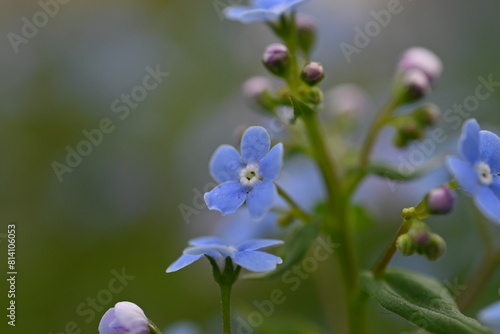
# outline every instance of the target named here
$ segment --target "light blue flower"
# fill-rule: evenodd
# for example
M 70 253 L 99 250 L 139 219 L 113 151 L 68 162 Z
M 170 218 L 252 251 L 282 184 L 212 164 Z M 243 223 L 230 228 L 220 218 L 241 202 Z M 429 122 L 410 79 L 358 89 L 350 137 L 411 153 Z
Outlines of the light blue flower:
M 320 172 L 316 164 L 312 160 L 305 156 L 301 155 L 294 155 L 291 159 L 287 160 L 283 167 L 279 180 L 275 182 L 305 211 L 312 211 L 316 205 L 324 200 L 325 196 L 325 191 Z M 279 227 L 277 222 L 279 215 L 278 213 L 271 211 L 267 213 L 258 221 L 253 221 L 247 209 L 241 208 L 231 215 L 223 217 L 213 232 L 217 236 L 231 243 L 238 243 L 249 239 L 268 238 L 280 238 L 285 233 L 285 229 Z M 280 197 L 276 201 L 274 207 L 285 210 L 289 208 L 289 204 Z
M 486 326 L 494 330 L 496 334 L 500 334 L 500 301 L 499 301 L 483 309 L 479 312 L 477 317 L 480 322 Z
M 115 307 L 108 310 L 101 319 L 98 329 L 100 334 L 149 334 L 150 332 L 148 327 L 149 321 L 140 307 L 133 303 L 129 302 L 118 302 Z
M 235 20 L 245 23 L 249 23 L 261 21 L 268 21 L 275 20 L 286 12 L 308 0 L 252 0 L 249 6 L 230 6 L 225 9 L 224 14 L 228 19 Z
M 256 239 L 243 242 L 235 246 L 229 245 L 218 238 L 213 236 L 206 236 L 193 239 L 189 241 L 189 246 L 184 251 L 182 256 L 167 268 L 167 273 L 174 272 L 183 268 L 198 260 L 206 255 L 210 257 L 216 261 L 222 272 L 224 268 L 227 256 L 232 259 L 233 264 L 254 272 L 266 272 L 274 270 L 278 264 L 282 264 L 282 259 L 278 257 L 262 251 L 260 249 L 273 246 L 282 245 L 284 241 L 269 239 Z
M 214 153 L 209 164 L 211 175 L 220 185 L 204 195 L 205 202 L 210 210 L 218 210 L 224 215 L 234 213 L 245 201 L 252 219 L 260 219 L 273 205 L 277 197 L 277 190 L 273 181 L 277 179 L 281 169 L 283 157 L 283 147 L 281 142 L 270 149 L 270 137 L 265 129 L 258 126 L 247 128 L 242 137 L 241 144 L 241 154 L 233 147 L 229 145 L 221 145 Z
M 459 143 L 459 151 L 462 158 L 450 157 L 447 158 L 447 166 L 461 187 L 466 191 L 472 195 L 477 206 L 483 214 L 496 223 L 500 223 L 500 178 L 498 175 L 500 172 L 500 138 L 491 132 L 483 130 L 481 132 L 479 125 L 475 119 L 470 119 L 464 124 L 461 137 Z

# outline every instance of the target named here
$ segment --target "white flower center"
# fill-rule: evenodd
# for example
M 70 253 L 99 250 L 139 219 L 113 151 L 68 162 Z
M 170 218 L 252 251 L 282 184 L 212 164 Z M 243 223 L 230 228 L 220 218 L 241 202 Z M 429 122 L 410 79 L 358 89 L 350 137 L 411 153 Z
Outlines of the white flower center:
M 259 172 L 259 165 L 255 163 L 254 164 L 250 164 L 248 165 L 240 171 L 240 183 L 246 186 L 251 187 L 262 180 L 262 178 Z
M 491 169 L 489 165 L 484 162 L 480 162 L 475 165 L 474 169 L 477 171 L 479 180 L 482 184 L 487 185 L 488 185 L 492 184 L 493 180 L 493 174 L 491 173 Z

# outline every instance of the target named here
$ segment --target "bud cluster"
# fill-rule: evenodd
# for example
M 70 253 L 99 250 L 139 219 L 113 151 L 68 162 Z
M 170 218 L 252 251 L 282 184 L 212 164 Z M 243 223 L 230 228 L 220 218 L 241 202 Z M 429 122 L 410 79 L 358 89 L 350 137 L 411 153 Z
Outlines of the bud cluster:
M 427 49 L 419 47 L 414 47 L 407 50 L 402 56 L 398 64 L 395 82 L 395 87 L 396 93 L 402 102 L 407 103 L 416 101 L 427 95 L 435 84 L 442 71 L 442 62 L 434 53 Z
M 432 104 L 427 104 L 418 108 L 411 113 L 398 116 L 393 118 L 392 123 L 395 127 L 397 131 L 393 139 L 394 144 L 398 147 L 403 148 L 409 145 L 413 140 L 423 140 L 424 138 L 426 129 L 434 125 L 438 122 L 440 111 L 436 105 Z

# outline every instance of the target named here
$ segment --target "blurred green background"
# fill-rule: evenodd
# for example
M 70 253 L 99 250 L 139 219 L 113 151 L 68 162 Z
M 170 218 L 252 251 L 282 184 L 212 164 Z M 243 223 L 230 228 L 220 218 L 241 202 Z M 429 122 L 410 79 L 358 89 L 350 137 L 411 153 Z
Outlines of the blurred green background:
M 14 50 L 8 33 L 21 34 L 22 26 L 42 9 L 39 2 L 6 0 L 0 3 L 0 118 L 1 235 L 12 221 L 17 224 L 17 327 L 8 327 L 2 310 L 1 333 L 64 333 L 68 322 L 75 322 L 82 333 L 96 333 L 101 315 L 121 299 L 136 302 L 161 329 L 178 320 L 191 319 L 205 326 L 218 319 L 218 292 L 206 263 L 197 264 L 175 274 L 165 274 L 166 267 L 179 256 L 189 238 L 207 233 L 221 215 L 202 209 L 186 223 L 178 207 L 183 203 L 195 208 L 196 195 L 210 182 L 207 165 L 212 152 L 220 143 L 236 143 L 235 129 L 242 125 L 265 124 L 263 117 L 251 111 L 240 93 L 241 84 L 251 75 L 266 73 L 259 63 L 264 46 L 276 40 L 264 24 L 245 25 L 221 19 L 216 8 L 233 0 L 165 1 L 72 1 L 60 6 L 54 16 Z M 480 75 L 500 79 L 499 1 L 402 0 L 403 11 L 347 64 L 339 46 L 341 42 L 353 44 L 354 30 L 371 20 L 370 11 L 387 8 L 387 1 L 349 0 L 312 0 L 299 10 L 317 17 L 320 35 L 313 58 L 324 64 L 327 74 L 323 89 L 342 82 L 356 82 L 373 97 L 374 109 L 382 105 L 390 92 L 390 82 L 399 54 L 412 45 L 424 46 L 436 52 L 444 62 L 444 74 L 431 99 L 445 110 L 474 93 Z M 412 257 L 410 264 L 418 270 L 433 273 L 439 277 L 466 282 L 467 272 L 482 255 L 477 235 L 467 230 L 472 228 L 470 213 L 462 208 L 434 228 L 449 241 L 449 255 L 436 266 Z M 276 318 L 290 312 L 294 318 L 312 321 L 327 327 L 329 314 L 321 312 L 321 299 L 334 300 L 340 291 L 317 286 L 333 271 L 325 264 L 315 278 L 310 278 L 277 309 Z M 68 146 L 74 149 L 85 137 L 82 131 L 96 129 L 103 118 L 109 118 L 114 127 L 71 172 L 63 174 L 61 183 L 53 169 L 54 160 L 64 164 Z M 169 75 L 125 116 L 113 112 L 112 103 L 142 83 L 149 65 Z M 276 280 L 267 282 L 240 282 L 235 291 L 235 307 L 251 309 L 251 301 L 268 298 L 271 290 L 283 284 Z M 393 214 L 382 215 L 376 233 L 364 238 L 367 266 L 373 259 L 373 249 L 381 249 L 398 222 L 396 207 Z M 500 94 L 496 92 L 472 114 L 488 129 L 500 129 Z M 372 318 L 380 318 L 376 328 L 387 333 L 410 327 L 376 306 Z M 100 292 L 107 288 L 115 270 L 135 277 L 109 300 Z M 495 300 L 500 278 L 497 274 L 471 312 Z M 83 316 L 76 308 L 98 297 L 96 310 Z M 0 242 L 2 277 L 6 276 L 4 237 Z M 387 206 L 402 194 L 387 192 Z M 7 308 L 3 277 L 1 310 Z M 449 135 L 460 131 L 442 123 Z M 462 196 L 459 200 L 463 208 L 470 202 Z M 492 226 L 492 233 L 500 234 L 500 229 Z

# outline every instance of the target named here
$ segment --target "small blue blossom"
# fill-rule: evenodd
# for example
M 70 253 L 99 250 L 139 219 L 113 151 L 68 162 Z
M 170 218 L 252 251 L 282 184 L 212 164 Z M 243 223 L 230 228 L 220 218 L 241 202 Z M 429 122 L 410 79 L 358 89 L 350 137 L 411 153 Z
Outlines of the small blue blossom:
M 447 158 L 447 166 L 461 187 L 466 191 L 472 195 L 477 206 L 483 214 L 496 223 L 500 223 L 500 178 L 498 175 L 500 172 L 500 138 L 491 132 L 483 130 L 481 132 L 479 125 L 475 119 L 470 119 L 464 124 L 461 137 L 459 143 L 459 150 L 462 160 L 452 156 Z
M 100 334 L 149 334 L 150 332 L 148 327 L 149 321 L 141 308 L 135 304 L 130 302 L 118 302 L 115 307 L 110 309 L 103 315 L 98 328 Z
M 480 322 L 486 326 L 494 330 L 496 334 L 500 334 L 500 301 L 499 301 L 483 309 L 479 312 L 477 317 Z
M 266 272 L 274 270 L 278 264 L 283 263 L 281 258 L 259 250 L 259 249 L 283 244 L 283 241 L 270 239 L 256 239 L 243 242 L 235 246 L 229 245 L 218 238 L 213 236 L 206 236 L 193 239 L 189 241 L 189 246 L 183 252 L 182 256 L 167 268 L 167 273 L 174 272 L 187 266 L 205 256 L 209 256 L 217 262 L 221 271 L 224 270 L 226 257 L 230 257 L 233 263 L 246 269 L 255 272 Z
M 224 15 L 229 19 L 239 21 L 243 23 L 249 23 L 261 21 L 270 21 L 276 19 L 288 11 L 308 0 L 252 0 L 249 6 L 233 6 L 225 8 Z
M 252 219 L 260 219 L 273 205 L 277 197 L 277 190 L 273 181 L 277 179 L 281 169 L 283 157 L 283 145 L 279 143 L 270 149 L 270 137 L 265 129 L 258 126 L 248 128 L 244 133 L 241 142 L 241 154 L 233 147 L 229 145 L 221 145 L 214 153 L 209 164 L 211 175 L 220 185 L 204 195 L 205 202 L 210 210 L 218 210 L 224 215 L 234 213 L 245 201 Z

